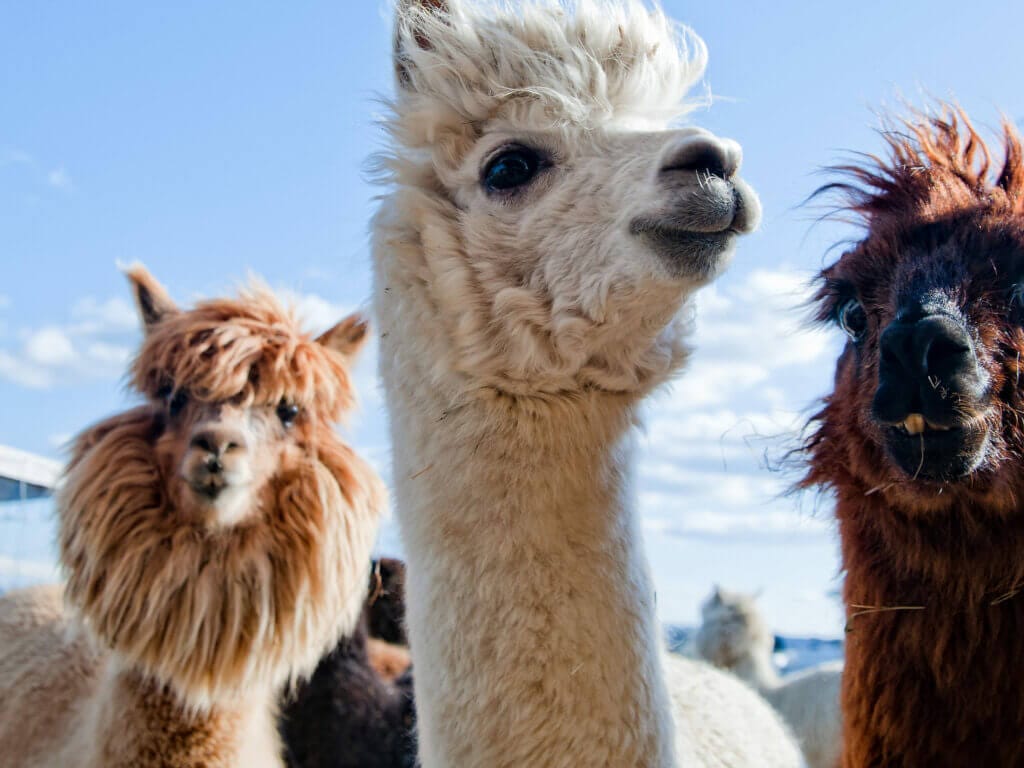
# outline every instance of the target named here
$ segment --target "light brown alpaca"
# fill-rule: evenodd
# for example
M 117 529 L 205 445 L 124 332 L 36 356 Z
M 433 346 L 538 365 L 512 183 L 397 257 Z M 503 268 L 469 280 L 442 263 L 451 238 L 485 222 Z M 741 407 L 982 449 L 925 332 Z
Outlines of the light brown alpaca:
M 147 334 L 131 371 L 131 384 L 148 402 L 90 428 L 78 437 L 58 501 L 60 553 L 67 580 L 62 607 L 59 588 L 38 588 L 0 598 L 0 754 L 4 766 L 260 767 L 281 765 L 274 704 L 279 688 L 292 677 L 308 673 L 339 636 L 353 628 L 360 611 L 383 488 L 372 470 L 335 435 L 331 426 L 354 404 L 346 360 L 363 343 L 365 325 L 349 317 L 315 341 L 301 332 L 294 320 L 265 290 L 253 289 L 234 299 L 211 300 L 181 312 L 142 267 L 129 272 Z

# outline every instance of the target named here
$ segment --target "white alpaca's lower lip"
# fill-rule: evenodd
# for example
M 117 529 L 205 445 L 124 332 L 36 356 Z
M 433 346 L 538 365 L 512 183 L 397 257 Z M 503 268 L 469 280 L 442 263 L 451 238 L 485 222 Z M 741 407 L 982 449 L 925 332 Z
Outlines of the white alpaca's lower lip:
M 717 276 L 728 262 L 728 256 L 732 251 L 737 231 L 731 228 L 715 232 L 697 232 L 662 226 L 649 226 L 636 233 L 651 250 L 661 257 L 671 273 L 675 276 L 690 280 L 707 281 Z

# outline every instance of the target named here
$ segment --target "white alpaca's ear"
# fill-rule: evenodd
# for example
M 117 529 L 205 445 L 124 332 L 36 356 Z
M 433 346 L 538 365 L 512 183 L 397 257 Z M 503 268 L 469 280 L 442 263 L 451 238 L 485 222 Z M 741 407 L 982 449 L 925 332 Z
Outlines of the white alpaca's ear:
M 431 14 L 440 17 L 450 12 L 447 0 L 399 0 L 396 7 L 396 16 L 393 51 L 393 60 L 397 82 L 401 90 L 411 89 L 412 79 L 410 73 L 413 65 L 406 49 L 411 45 L 415 45 L 427 51 L 433 47 L 427 33 L 417 21 L 423 19 L 425 14 Z
M 127 267 L 124 271 L 131 284 L 137 308 L 143 323 L 143 329 L 147 333 L 156 325 L 167 317 L 179 311 L 177 306 L 163 287 L 141 264 L 135 264 Z
M 365 344 L 369 336 L 369 321 L 357 312 L 342 320 L 317 338 L 316 342 L 322 345 L 349 360 L 353 359 Z

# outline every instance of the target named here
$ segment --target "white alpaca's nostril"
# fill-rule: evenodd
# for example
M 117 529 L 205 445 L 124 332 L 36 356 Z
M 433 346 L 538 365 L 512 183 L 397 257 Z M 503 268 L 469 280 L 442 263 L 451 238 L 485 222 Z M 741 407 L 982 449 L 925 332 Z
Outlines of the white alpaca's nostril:
M 700 174 L 716 176 L 723 179 L 729 179 L 737 173 L 742 159 L 742 152 L 739 144 L 734 141 L 706 135 L 693 138 L 689 138 L 670 147 L 663 158 L 660 169 L 660 175 L 674 176 L 678 174 Z

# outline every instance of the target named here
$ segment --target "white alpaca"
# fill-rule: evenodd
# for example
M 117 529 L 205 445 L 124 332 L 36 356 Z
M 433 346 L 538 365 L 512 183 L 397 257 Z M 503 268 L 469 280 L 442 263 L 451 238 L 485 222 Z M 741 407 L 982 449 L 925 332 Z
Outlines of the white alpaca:
M 718 275 L 729 259 L 735 234 L 751 230 L 760 218 L 757 197 L 737 177 L 739 145 L 694 128 L 670 130 L 667 123 L 687 110 L 681 99 L 702 74 L 706 52 L 699 38 L 638 3 L 614 4 L 584 0 L 570 7 L 551 0 L 503 4 L 407 0 L 398 7 L 395 60 L 398 88 L 389 127 L 394 142 L 382 162 L 392 186 L 374 223 L 375 303 L 381 326 L 381 370 L 391 417 L 396 506 L 408 560 L 408 623 L 414 663 L 420 755 L 424 768 L 607 766 L 794 766 L 800 754 L 775 713 L 746 687 L 705 665 L 678 660 L 667 675 L 632 490 L 632 434 L 641 400 L 682 366 L 686 353 L 682 312 L 692 292 Z
M 362 605 L 369 555 L 384 494 L 378 477 L 334 432 L 332 426 L 354 403 L 345 358 L 362 344 L 366 325 L 351 318 L 313 341 L 267 293 L 253 292 L 237 300 L 210 300 L 188 311 L 178 310 L 148 274 L 137 268 L 130 273 L 147 333 L 132 370 L 132 386 L 146 401 L 83 432 L 77 440 L 57 505 L 61 561 L 67 580 L 63 587 L 40 587 L 0 596 L 0 764 L 5 768 L 279 768 L 284 764 L 275 721 L 279 689 L 291 678 L 312 671 L 321 655 L 355 625 Z
M 811 768 L 836 768 L 839 764 L 842 741 L 841 713 L 839 696 L 843 666 L 842 661 L 828 662 L 786 677 L 780 677 L 772 661 L 774 638 L 757 609 L 755 596 L 732 592 L 717 587 L 702 607 L 702 625 L 696 635 L 694 645 L 698 655 L 719 667 L 730 671 L 755 688 L 780 712 L 797 737 Z

